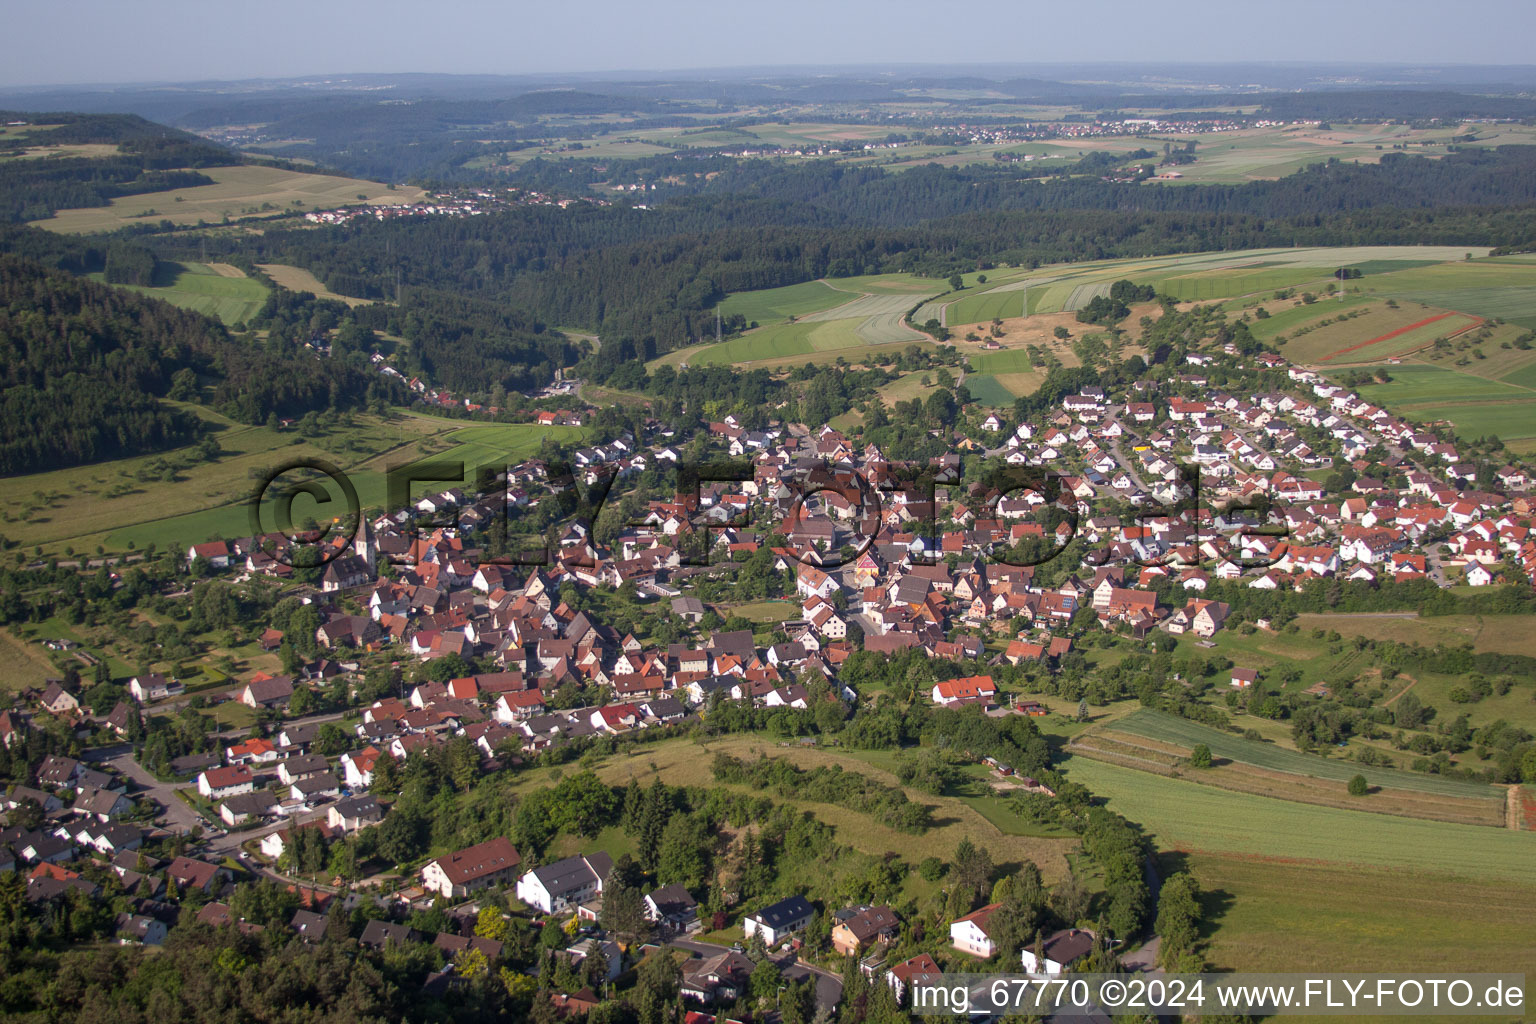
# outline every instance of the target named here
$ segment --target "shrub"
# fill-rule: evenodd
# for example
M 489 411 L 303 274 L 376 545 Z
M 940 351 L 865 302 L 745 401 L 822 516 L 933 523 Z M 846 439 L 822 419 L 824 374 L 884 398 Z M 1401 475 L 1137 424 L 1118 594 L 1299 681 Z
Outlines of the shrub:
M 1351 796 L 1363 796 L 1367 794 L 1368 790 L 1368 783 L 1364 776 L 1357 774 L 1350 779 L 1348 785 L 1348 791 Z

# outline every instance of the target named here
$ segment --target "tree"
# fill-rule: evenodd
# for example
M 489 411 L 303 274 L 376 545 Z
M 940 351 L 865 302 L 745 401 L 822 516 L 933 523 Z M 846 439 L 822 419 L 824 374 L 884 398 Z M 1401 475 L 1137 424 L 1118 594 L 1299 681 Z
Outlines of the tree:
M 1173 965 L 1193 950 L 1201 914 L 1198 883 L 1190 874 L 1181 872 L 1170 876 L 1161 887 L 1158 903 L 1159 909 L 1155 927 L 1160 939 L 1159 960 L 1165 966 Z
M 475 928 L 475 935 L 501 942 L 506 940 L 509 929 L 509 925 L 506 916 L 499 908 L 492 906 L 485 906 L 478 912 Z
M 962 276 L 957 273 L 950 276 L 948 283 L 952 291 L 962 290 L 964 286 Z
M 1189 760 L 1190 765 L 1197 768 L 1209 768 L 1212 764 L 1212 754 L 1208 745 L 1202 743 L 1196 745 L 1191 752 Z
M 771 958 L 764 958 L 757 963 L 750 975 L 749 990 L 752 997 L 762 1007 L 768 1006 L 777 998 L 779 987 L 782 983 L 782 973 Z
M 1086 699 L 1082 699 L 1078 705 L 1076 720 L 1079 722 L 1088 722 L 1089 716 L 1088 705 Z
M 1363 775 L 1356 774 L 1348 781 L 1348 791 L 1351 796 L 1363 796 L 1367 794 L 1369 790 L 1368 782 Z

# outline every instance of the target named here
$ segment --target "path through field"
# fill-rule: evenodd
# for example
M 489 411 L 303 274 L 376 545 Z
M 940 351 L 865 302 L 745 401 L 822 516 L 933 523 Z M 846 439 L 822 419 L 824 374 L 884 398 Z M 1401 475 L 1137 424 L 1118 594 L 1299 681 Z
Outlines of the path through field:
M 1506 788 L 1506 825 L 1510 830 L 1520 831 L 1522 826 L 1522 809 L 1520 795 L 1520 785 L 1512 784 Z
M 239 268 L 230 264 L 224 263 L 207 263 L 206 265 L 221 277 L 232 278 L 244 278 L 247 276 L 245 272 Z

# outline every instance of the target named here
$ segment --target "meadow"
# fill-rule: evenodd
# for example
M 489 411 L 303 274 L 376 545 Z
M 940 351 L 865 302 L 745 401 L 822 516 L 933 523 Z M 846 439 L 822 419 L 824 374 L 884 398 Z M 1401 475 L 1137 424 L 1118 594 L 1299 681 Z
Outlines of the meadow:
M 68 234 L 109 232 L 145 220 L 152 222 L 168 220 L 177 225 L 193 225 L 201 222 L 214 223 L 355 205 L 397 205 L 418 202 L 426 192 L 411 185 L 392 188 L 376 182 L 330 175 L 291 171 L 259 165 L 208 168 L 201 172 L 214 180 L 214 184 L 116 198 L 109 206 L 59 210 L 53 217 L 34 222 L 38 226 Z
M 227 264 L 161 262 L 156 266 L 153 286 L 123 286 L 147 296 L 164 300 L 178 306 L 216 317 L 229 326 L 244 322 L 259 310 L 266 300 L 268 289 L 262 282 L 248 277 L 237 268 Z M 92 274 L 91 278 L 101 280 L 101 274 Z
M 1536 916 L 1530 913 L 1536 890 L 1491 879 L 1473 879 L 1392 868 L 1290 862 L 1274 857 L 1224 855 L 1201 852 L 1163 856 L 1164 868 L 1190 871 L 1202 887 L 1204 955 L 1215 969 L 1235 971 L 1316 971 L 1347 963 L 1351 970 L 1393 972 L 1418 961 L 1404 951 L 1413 950 L 1432 955 L 1438 969 L 1467 971 L 1536 971 Z
M 748 320 L 765 324 L 772 321 L 798 317 L 837 306 L 849 301 L 850 295 L 821 280 L 817 280 L 778 288 L 730 294 L 720 305 L 722 315 L 740 314 Z
M 1283 860 L 1400 869 L 1453 876 L 1484 883 L 1496 881 L 1536 887 L 1536 834 L 1320 807 L 1234 792 L 1076 756 L 1067 759 L 1063 773 L 1106 799 L 1108 807 L 1142 824 L 1162 847 L 1197 853 L 1242 854 Z
M 1415 791 L 1428 794 L 1496 802 L 1501 811 L 1505 800 L 1504 790 L 1484 784 L 1413 772 L 1361 766 L 1353 762 L 1329 759 L 1268 743 L 1254 741 L 1152 709 L 1143 708 L 1113 723 L 1115 731 L 1145 737 L 1186 748 L 1205 743 L 1217 758 L 1233 760 L 1272 771 L 1345 782 L 1356 774 L 1363 775 L 1371 786 Z

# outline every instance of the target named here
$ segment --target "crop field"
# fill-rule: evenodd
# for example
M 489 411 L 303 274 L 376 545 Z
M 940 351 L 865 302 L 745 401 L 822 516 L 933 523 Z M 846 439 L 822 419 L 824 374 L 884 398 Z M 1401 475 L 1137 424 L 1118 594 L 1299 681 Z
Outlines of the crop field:
M 1536 265 L 1478 259 L 1466 261 L 1463 254 L 1436 265 L 1415 267 L 1380 275 L 1368 276 L 1350 284 L 1359 286 L 1363 291 L 1510 321 L 1529 329 L 1536 329 Z M 1472 250 L 1475 256 L 1484 254 L 1487 250 Z
M 1391 367 L 1390 383 L 1369 385 L 1360 389 L 1363 396 L 1415 421 L 1423 422 L 1448 421 L 1464 437 L 1495 436 L 1508 440 L 1536 437 L 1536 391 L 1514 384 L 1474 376 L 1444 367 L 1421 364 L 1405 364 Z
M 116 198 L 109 206 L 59 210 L 54 217 L 35 222 L 38 226 L 68 234 L 79 234 L 111 231 L 141 221 L 157 222 L 167 220 L 179 225 L 193 225 L 201 221 L 211 223 L 367 203 L 373 205 L 395 205 L 416 202 L 426 193 L 412 186 L 400 186 L 392 190 L 382 184 L 359 179 L 284 170 L 268 166 L 252 165 L 204 169 L 202 173 L 213 179 L 215 184 Z
M 1070 757 L 1063 766 L 1066 776 L 1106 798 L 1109 807 L 1145 826 L 1161 846 L 1197 853 L 1241 854 L 1295 861 L 1313 861 L 1432 872 L 1485 882 L 1495 880 L 1536 887 L 1536 834 L 1314 806 L 1224 790 L 1080 757 Z
M 1281 347 L 1282 354 L 1292 361 L 1303 364 L 1366 362 L 1403 354 L 1432 344 L 1435 339 L 1476 323 L 1474 318 L 1406 303 L 1394 309 L 1381 302 L 1360 304 L 1335 301 L 1322 301 L 1300 308 L 1312 312 L 1311 326 L 1301 334 L 1290 333 Z
M 1415 323 L 1396 328 L 1379 336 L 1324 356 L 1320 361 L 1344 363 L 1369 362 L 1418 351 L 1431 345 L 1441 338 L 1451 339 L 1483 323 L 1480 318 L 1463 313 L 1438 313 L 1426 317 Z
M 1293 287 L 1326 277 L 1318 268 L 1261 266 L 1248 269 L 1205 270 L 1190 274 L 1168 277 L 1156 282 L 1157 290 L 1183 301 L 1203 302 Z
M 1390 972 L 1403 969 L 1404 950 L 1421 948 L 1424 935 L 1435 935 L 1436 967 L 1456 971 L 1536 971 L 1536 916 L 1528 913 L 1536 898 L 1536 889 L 1485 879 L 1453 878 L 1421 871 L 1289 862 L 1271 857 L 1246 857 L 1199 853 L 1166 857 L 1165 871 L 1175 867 L 1193 873 L 1204 894 L 1206 956 L 1214 969 L 1238 971 L 1315 971 L 1346 962 L 1353 971 Z
M 1536 656 L 1536 630 L 1530 617 L 1519 615 L 1455 615 L 1405 618 L 1388 618 L 1366 615 L 1304 613 L 1297 616 L 1297 623 L 1303 632 L 1321 628 L 1339 632 L 1342 636 L 1363 636 L 1373 639 L 1428 646 L 1471 644 L 1479 651 Z
M 894 274 L 816 282 L 759 292 L 739 293 L 726 301 L 738 303 L 732 311 L 805 309 L 822 299 L 813 286 L 838 300 L 823 308 L 799 314 L 785 312 L 783 316 L 799 316 L 795 321 L 771 323 L 719 344 L 708 343 L 668 353 L 650 365 L 718 365 L 777 366 L 801 356 L 813 356 L 812 361 L 826 361 L 841 356 L 852 362 L 883 346 L 898 343 L 932 344 L 927 336 L 905 325 L 902 317 L 926 292 L 931 294 L 941 286 L 909 275 Z
M 291 291 L 312 293 L 318 298 L 343 302 L 349 306 L 367 305 L 371 300 L 341 295 L 331 291 L 307 269 L 281 264 L 257 264 L 258 268 L 265 273 L 276 284 Z
M 264 284 L 248 277 L 236 268 L 226 264 L 212 265 L 197 263 L 162 263 L 156 266 L 154 285 L 150 287 L 123 285 L 139 293 L 218 318 L 227 325 L 247 321 L 265 302 L 269 290 Z
M 1144 708 L 1116 721 L 1114 730 L 1190 748 L 1205 743 L 1217 757 L 1245 763 L 1269 770 L 1344 782 L 1357 774 L 1364 775 L 1370 785 L 1454 797 L 1494 801 L 1502 808 L 1505 790 L 1483 784 L 1419 773 L 1361 766 L 1349 761 L 1328 759 L 1267 743 L 1256 742 L 1152 709 Z
M 740 314 L 748 320 L 766 324 L 791 317 L 800 317 L 846 303 L 850 296 L 823 281 L 817 280 L 779 288 L 730 294 L 721 304 L 721 312 L 725 315 Z

